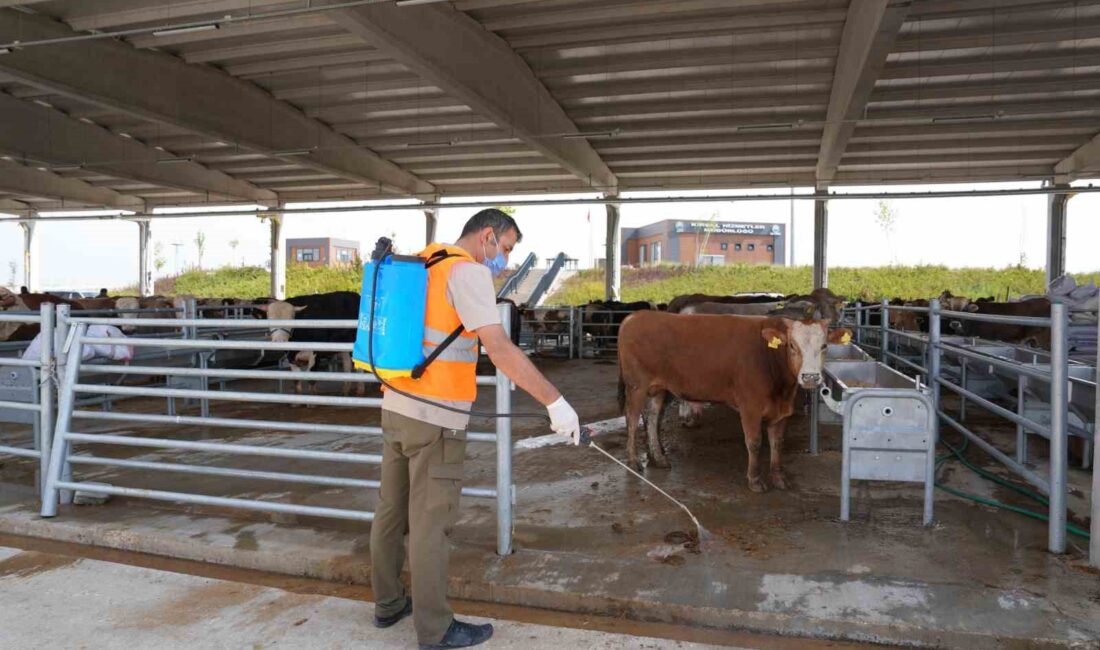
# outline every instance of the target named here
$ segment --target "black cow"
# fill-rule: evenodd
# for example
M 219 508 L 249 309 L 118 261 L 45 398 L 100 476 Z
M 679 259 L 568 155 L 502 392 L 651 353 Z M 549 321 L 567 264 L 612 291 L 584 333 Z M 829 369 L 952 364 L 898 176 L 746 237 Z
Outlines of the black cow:
M 293 320 L 299 312 L 305 320 L 358 320 L 360 294 L 353 292 L 331 292 L 331 293 L 297 296 L 284 301 L 276 300 L 254 307 L 270 319 L 278 321 Z M 321 329 L 313 328 L 290 328 L 276 327 L 270 329 L 272 342 L 290 342 L 303 344 L 302 349 L 287 354 L 294 371 L 308 372 L 314 368 L 319 357 L 338 359 L 343 372 L 351 372 L 353 368 L 350 352 L 316 352 L 308 347 L 308 343 L 354 343 L 356 336 L 356 328 Z M 342 391 L 344 395 L 350 394 L 352 382 L 345 382 Z M 365 394 L 365 384 L 357 383 L 357 395 Z M 295 391 L 302 394 L 302 381 L 297 381 Z M 310 382 L 311 389 L 315 391 L 315 382 Z

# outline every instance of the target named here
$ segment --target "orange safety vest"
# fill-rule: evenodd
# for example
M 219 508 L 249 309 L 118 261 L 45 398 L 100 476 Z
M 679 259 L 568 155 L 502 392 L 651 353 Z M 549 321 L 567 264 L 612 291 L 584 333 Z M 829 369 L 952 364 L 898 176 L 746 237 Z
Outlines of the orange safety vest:
M 476 397 L 476 366 L 478 358 L 478 341 L 476 333 L 463 331 L 427 368 L 421 378 L 399 377 L 388 380 L 396 389 L 421 396 L 451 401 L 474 401 Z M 460 247 L 432 243 L 416 255 L 426 259 L 443 249 L 450 256 L 428 267 L 428 277 L 423 354 L 427 357 L 456 329 L 463 324 L 456 310 L 447 300 L 447 287 L 450 271 L 455 263 L 477 261 Z

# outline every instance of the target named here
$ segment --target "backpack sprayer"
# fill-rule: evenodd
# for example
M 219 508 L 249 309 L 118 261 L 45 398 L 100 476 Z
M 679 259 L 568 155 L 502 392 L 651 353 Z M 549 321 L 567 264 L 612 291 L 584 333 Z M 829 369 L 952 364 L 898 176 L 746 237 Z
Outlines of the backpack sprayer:
M 368 370 L 388 389 L 413 400 L 453 412 L 487 418 L 535 418 L 549 422 L 549 416 L 541 413 L 507 413 L 485 412 L 457 408 L 412 394 L 394 387 L 386 380 L 399 377 L 420 378 L 428 367 L 465 329 L 460 325 L 426 357 L 423 353 L 428 272 L 431 266 L 453 255 L 442 250 L 428 258 L 394 254 L 390 238 L 382 237 L 377 241 L 369 262 L 364 266 L 363 281 L 356 339 L 352 355 L 357 367 Z M 660 493 L 686 512 L 696 526 L 701 544 L 711 538 L 710 534 L 686 506 L 640 474 L 630 468 L 591 440 L 590 427 L 581 426 L 580 444 L 597 450 Z

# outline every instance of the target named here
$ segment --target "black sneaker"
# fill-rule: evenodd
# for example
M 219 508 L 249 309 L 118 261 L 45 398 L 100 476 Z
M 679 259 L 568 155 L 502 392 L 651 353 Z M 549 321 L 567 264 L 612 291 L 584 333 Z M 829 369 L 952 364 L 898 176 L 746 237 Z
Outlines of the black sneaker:
M 404 608 L 397 613 L 387 617 L 380 617 L 376 615 L 374 618 L 374 627 L 381 629 L 388 628 L 394 625 L 411 614 L 413 605 L 411 596 L 409 597 Z
M 442 640 L 436 644 L 420 644 L 420 650 L 439 650 L 457 648 L 463 648 L 478 645 L 488 640 L 493 634 L 493 628 L 491 624 L 477 625 L 461 622 L 455 619 L 449 627 Z

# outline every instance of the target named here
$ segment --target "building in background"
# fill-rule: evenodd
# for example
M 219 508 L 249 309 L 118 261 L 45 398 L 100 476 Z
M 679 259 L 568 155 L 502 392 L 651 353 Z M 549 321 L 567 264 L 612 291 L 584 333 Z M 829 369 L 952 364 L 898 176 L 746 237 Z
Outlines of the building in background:
M 623 228 L 622 233 L 622 260 L 628 265 L 641 266 L 663 262 L 678 263 L 694 263 L 702 265 L 745 264 L 785 264 L 786 228 L 784 224 L 711 221 L 666 220 L 635 228 Z
M 314 267 L 326 266 L 335 267 L 357 265 L 360 259 L 360 247 L 359 242 L 332 238 L 301 238 L 297 239 L 286 239 L 287 265 L 302 264 Z

